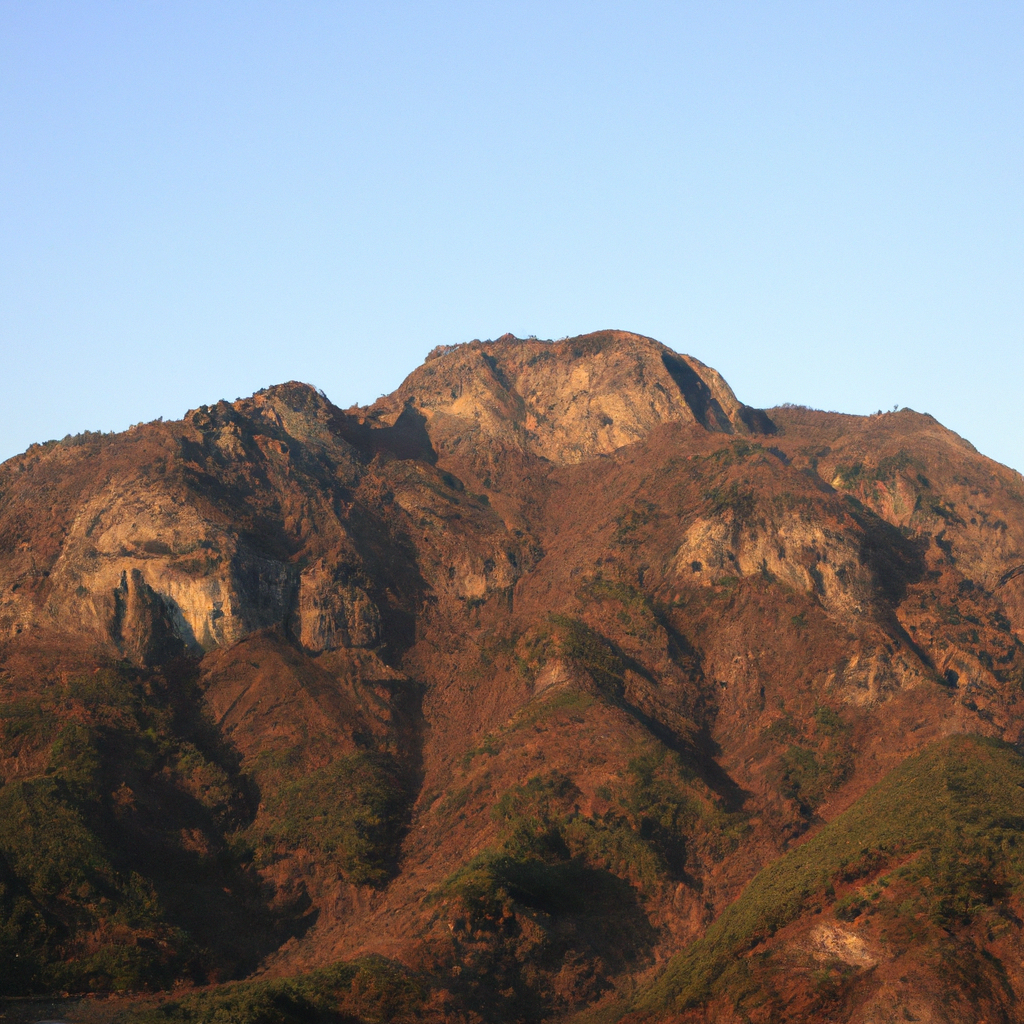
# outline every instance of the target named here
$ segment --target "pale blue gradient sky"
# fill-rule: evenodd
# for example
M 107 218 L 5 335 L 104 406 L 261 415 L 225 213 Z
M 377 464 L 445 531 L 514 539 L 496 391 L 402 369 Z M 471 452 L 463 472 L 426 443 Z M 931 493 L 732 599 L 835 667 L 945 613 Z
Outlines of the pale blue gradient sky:
M 720 369 L 744 402 L 765 406 L 787 401 L 858 413 L 904 405 L 930 412 L 995 458 L 1024 470 L 1024 418 L 1024 6 L 1020 3 L 573 3 L 25 2 L 0 2 L 0 459 L 41 440 L 87 429 L 115 429 L 292 378 L 314 382 L 339 404 L 366 403 L 394 388 L 434 345 L 512 333 L 553 338 L 612 326 L 649 334 Z

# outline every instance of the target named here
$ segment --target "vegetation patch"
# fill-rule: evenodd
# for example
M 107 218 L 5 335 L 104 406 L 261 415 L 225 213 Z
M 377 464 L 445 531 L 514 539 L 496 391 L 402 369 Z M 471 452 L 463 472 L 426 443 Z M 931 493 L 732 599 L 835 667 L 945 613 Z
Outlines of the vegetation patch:
M 426 1001 L 429 990 L 425 982 L 384 957 L 372 956 L 350 962 L 340 963 L 294 978 L 235 983 L 173 1001 L 148 1011 L 133 1010 L 122 1016 L 117 1024 L 350 1024 L 357 1020 L 382 1021 L 413 1018 Z
M 969 919 L 998 898 L 1020 890 L 1024 880 L 1024 759 L 1016 749 L 998 741 L 962 736 L 940 741 L 905 762 L 821 832 L 759 873 L 736 902 L 726 909 L 705 935 L 671 960 L 659 979 L 635 1001 L 637 1010 L 685 1009 L 740 984 L 745 965 L 743 954 L 815 904 L 823 905 L 834 899 L 834 887 L 901 862 L 877 883 L 883 888 L 897 880 L 919 895 L 904 902 L 904 911 L 913 917 L 921 900 L 935 921 L 947 924 Z M 840 916 L 856 916 L 865 900 L 859 896 L 837 907 Z
M 348 755 L 279 788 L 266 803 L 270 822 L 262 836 L 263 845 L 284 844 L 291 848 L 304 847 L 337 864 L 350 880 L 357 884 L 380 885 L 390 877 L 406 821 L 409 795 L 404 775 L 395 759 L 387 754 L 362 751 Z
M 505 792 L 493 807 L 492 816 L 500 826 L 499 841 L 455 873 L 435 892 L 434 899 L 457 898 L 475 921 L 498 920 L 519 905 L 553 915 L 582 912 L 603 884 L 600 872 L 615 876 L 649 894 L 665 883 L 685 878 L 690 836 L 699 837 L 702 850 L 721 852 L 743 831 L 742 817 L 724 812 L 695 776 L 666 747 L 652 745 L 630 760 L 623 783 L 606 791 L 612 805 L 603 815 L 583 815 L 578 808 L 582 794 L 572 780 L 558 772 L 537 776 Z
M 188 671 L 149 673 L 124 665 L 108 665 L 72 678 L 43 710 L 18 701 L 0 710 L 4 738 L 40 766 L 37 774 L 10 780 L 0 791 L 0 994 L 155 989 L 184 976 L 203 977 L 204 952 L 165 898 L 179 884 L 193 892 L 210 877 L 218 893 L 240 868 L 220 860 L 229 836 L 244 816 L 244 799 L 234 761 L 220 746 L 203 715 L 193 677 Z M 182 832 L 202 838 L 194 851 L 180 846 Z
M 19 699 L 0 706 L 0 735 L 8 744 L 17 744 L 18 751 L 27 746 L 35 747 L 52 739 L 59 726 L 58 722 L 52 712 L 42 708 L 37 700 Z
M 517 664 L 522 675 L 531 680 L 535 680 L 545 665 L 558 659 L 574 663 L 590 675 L 600 692 L 607 697 L 614 698 L 621 696 L 627 664 L 617 648 L 598 632 L 578 618 L 563 614 L 550 614 L 542 628 L 529 631 L 520 640 L 517 646 Z
M 550 693 L 544 694 L 527 704 L 516 716 L 509 731 L 516 730 L 536 725 L 559 714 L 564 714 L 577 721 L 581 721 L 585 712 L 597 702 L 597 698 L 591 694 L 577 689 L 559 688 Z
M 833 708 L 821 704 L 815 709 L 813 719 L 813 735 L 809 738 L 801 735 L 792 715 L 788 712 L 765 728 L 762 733 L 764 739 L 774 744 L 785 744 L 772 769 L 773 780 L 783 795 L 796 801 L 804 814 L 810 815 L 828 795 L 846 781 L 853 769 L 854 754 L 849 742 L 850 727 Z
M 577 597 L 584 601 L 599 603 L 614 603 L 619 605 L 617 616 L 618 623 L 625 633 L 644 641 L 649 640 L 662 623 L 661 619 L 650 598 L 640 590 L 623 582 L 604 579 L 599 576 L 586 584 L 577 592 Z
M 636 548 L 647 539 L 647 533 L 644 529 L 658 517 L 658 510 L 651 502 L 644 500 L 638 500 L 633 507 L 623 510 L 615 519 L 616 528 L 613 537 L 615 543 L 625 547 Z
M 566 615 L 554 614 L 549 617 L 554 655 L 576 663 L 591 676 L 601 692 L 608 697 L 621 697 L 626 667 L 625 661 L 615 648 L 603 636 L 580 620 Z
M 165 923 L 165 915 L 151 883 L 137 872 L 118 870 L 104 837 L 98 778 L 99 761 L 84 729 L 64 729 L 52 776 L 10 783 L 0 789 L 0 962 L 5 965 L 0 994 L 8 995 L 59 990 L 127 990 L 165 986 L 187 966 L 188 937 Z
M 712 517 L 728 515 L 735 525 L 749 525 L 755 521 L 758 504 L 756 496 L 752 491 L 741 486 L 740 482 L 734 480 L 726 486 L 715 485 L 705 490 L 703 496 L 710 505 L 705 514 Z
M 736 440 L 725 445 L 704 457 L 704 462 L 713 463 L 723 469 L 745 462 L 753 457 L 765 457 L 768 453 L 763 445 L 742 440 Z

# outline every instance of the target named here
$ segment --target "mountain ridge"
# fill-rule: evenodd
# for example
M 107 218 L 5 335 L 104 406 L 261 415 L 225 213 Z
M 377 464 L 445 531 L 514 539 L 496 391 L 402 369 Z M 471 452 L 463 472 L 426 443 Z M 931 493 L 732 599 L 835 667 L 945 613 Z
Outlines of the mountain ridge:
M 249 977 L 334 977 L 333 985 L 425 985 L 416 1014 L 439 1020 L 542 1020 L 613 1002 L 706 932 L 758 873 L 840 816 L 906 759 L 953 734 L 1020 741 L 1024 680 L 1024 482 L 929 417 L 906 410 L 870 417 L 744 406 L 714 371 L 643 336 L 609 331 L 556 342 L 504 338 L 435 352 L 390 396 L 343 412 L 312 387 L 293 382 L 189 412 L 182 420 L 36 446 L 0 466 L 0 801 L 21 828 L 0 834 L 0 958 L 29 950 L 9 993 L 91 989 L 134 991 Z M 851 969 L 845 993 L 866 992 L 909 951 Z M 985 936 L 960 918 L 944 941 L 987 950 Z M 49 821 L 84 851 L 81 871 L 62 857 Z M 779 1019 L 808 1020 L 807 977 L 791 981 L 801 996 Z M 714 996 L 722 1014 L 758 1001 L 731 988 Z M 1002 888 L 983 905 L 1012 919 L 1016 896 Z M 1019 942 L 1015 925 L 990 949 L 1002 957 Z M 853 995 L 834 1019 L 865 1020 Z M 381 1013 L 335 993 L 356 1017 Z M 364 957 L 388 958 L 381 975 Z

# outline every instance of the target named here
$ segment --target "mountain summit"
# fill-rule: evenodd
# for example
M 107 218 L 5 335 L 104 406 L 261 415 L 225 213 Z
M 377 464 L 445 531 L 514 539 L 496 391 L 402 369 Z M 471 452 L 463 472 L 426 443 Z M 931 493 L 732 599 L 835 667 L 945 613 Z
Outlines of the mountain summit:
M 606 454 L 646 437 L 657 425 L 670 422 L 694 423 L 710 431 L 731 434 L 771 434 L 776 429 L 766 414 L 740 403 L 720 374 L 692 357 L 678 354 L 653 339 L 620 331 L 606 331 L 556 342 L 523 340 L 507 335 L 493 342 L 476 342 L 436 349 L 394 394 L 378 401 L 368 412 L 373 421 L 386 422 L 411 409 L 429 421 L 431 436 L 443 439 L 452 451 L 461 444 L 494 445 L 522 450 L 557 463 L 577 463 L 598 454 Z
M 1023 1020 L 1024 758 L 1024 481 L 927 416 L 907 410 L 869 417 L 742 405 L 715 371 L 644 336 L 610 331 L 554 342 L 505 338 L 436 349 L 396 392 L 367 407 L 340 410 L 309 385 L 289 383 L 115 435 L 89 433 L 35 446 L 0 466 L 0 996 L 119 991 L 125 1000 L 61 1006 L 63 1018 L 180 1021 L 539 1021 L 598 1011 L 609 1019 L 719 1021 Z M 33 1020 L 57 1010 L 14 1001 L 4 1011 Z M 175 1001 L 159 1007 L 145 994 L 168 987 Z

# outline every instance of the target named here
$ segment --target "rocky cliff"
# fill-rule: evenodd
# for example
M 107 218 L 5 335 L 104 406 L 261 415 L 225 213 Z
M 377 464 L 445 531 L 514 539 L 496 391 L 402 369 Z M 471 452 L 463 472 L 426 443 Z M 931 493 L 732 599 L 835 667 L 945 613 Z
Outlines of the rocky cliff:
M 648 338 L 612 331 L 556 342 L 506 338 L 436 349 L 393 395 L 343 412 L 312 388 L 293 383 L 116 435 L 88 434 L 35 446 L 0 467 L 0 951 L 7 992 L 146 990 L 259 975 L 248 1020 L 421 1018 L 536 1021 L 601 1005 L 603 1014 L 719 1020 L 881 1020 L 879 1006 L 933 1020 L 969 1020 L 963 1007 L 983 1004 L 991 1019 L 1019 1020 L 1021 940 L 1013 856 L 993 854 L 993 827 L 974 833 L 958 863 L 910 876 L 902 867 L 939 846 L 924 826 L 901 846 L 884 829 L 891 773 L 918 754 L 981 808 L 1015 779 L 1024 679 L 1024 481 L 930 418 L 907 410 L 873 417 L 744 406 L 715 371 Z M 827 860 L 784 919 L 744 932 L 735 925 L 770 870 L 802 878 L 795 856 L 866 805 L 879 829 L 856 823 L 857 859 Z M 777 957 L 725 985 L 701 980 L 699 958 L 720 956 L 725 929 L 730 958 Z M 999 883 L 973 888 L 961 916 L 927 904 L 983 869 Z M 904 893 L 885 929 L 871 908 L 870 886 Z M 1007 851 L 1024 827 L 1024 809 L 1011 800 L 997 829 Z M 970 954 L 977 968 L 957 976 L 954 1000 L 941 963 Z M 185 1020 L 229 1011 L 194 1002 L 172 1010 Z M 948 753 L 949 736 L 981 737 Z M 914 784 L 918 805 L 940 791 Z

